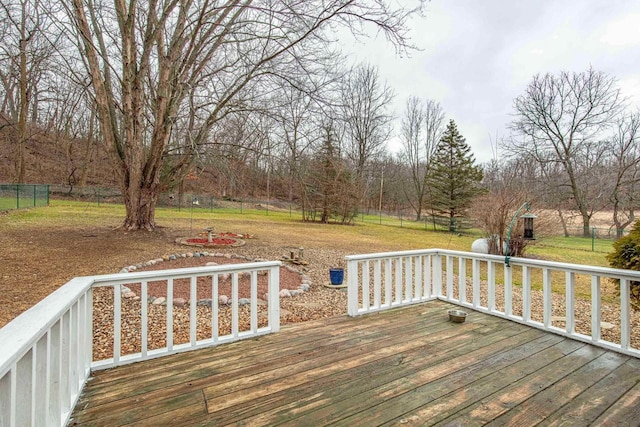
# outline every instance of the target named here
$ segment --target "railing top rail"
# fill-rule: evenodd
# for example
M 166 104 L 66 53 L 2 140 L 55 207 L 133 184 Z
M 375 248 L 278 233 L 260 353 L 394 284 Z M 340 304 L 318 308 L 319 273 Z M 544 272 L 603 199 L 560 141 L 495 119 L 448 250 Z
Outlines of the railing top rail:
M 580 274 L 595 274 L 620 279 L 627 279 L 636 281 L 640 281 L 640 272 L 636 271 L 586 265 L 532 259 L 516 257 L 511 257 L 509 261 L 511 265 L 527 266 L 567 271 Z M 469 252 L 440 249 L 432 248 L 434 249 L 400 251 L 379 253 L 352 255 L 344 257 L 348 261 L 355 261 L 372 260 L 396 257 L 426 255 L 448 255 L 471 259 L 478 259 L 500 263 L 504 263 L 504 256 L 484 254 Z
M 345 259 L 348 261 L 371 260 L 376 259 L 381 259 L 400 256 L 413 256 L 433 254 L 437 254 L 441 250 L 434 248 L 429 249 L 412 250 L 402 251 L 398 251 L 378 253 L 365 254 L 351 255 L 346 256 Z
M 163 280 L 168 278 L 172 278 L 176 279 L 202 275 L 208 275 L 222 272 L 227 273 L 264 270 L 269 268 L 281 266 L 282 261 L 265 261 L 258 262 L 231 264 L 224 264 L 213 266 L 182 268 L 164 270 L 138 271 L 97 276 L 92 276 L 94 285 L 107 285 L 129 283 L 147 280 Z

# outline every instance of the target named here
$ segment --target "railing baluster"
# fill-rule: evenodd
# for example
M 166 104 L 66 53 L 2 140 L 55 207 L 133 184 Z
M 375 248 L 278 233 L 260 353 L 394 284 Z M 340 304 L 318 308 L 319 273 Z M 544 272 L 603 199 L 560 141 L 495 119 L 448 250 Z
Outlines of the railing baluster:
M 78 382 L 79 375 L 78 368 L 79 335 L 79 327 L 78 323 L 79 319 L 79 312 L 78 303 L 71 305 L 70 312 L 70 332 L 69 355 L 69 382 L 70 380 L 69 388 L 70 396 L 75 396 L 78 392 L 79 383 Z
M 113 288 L 114 296 L 114 331 L 113 360 L 115 364 L 118 364 L 120 360 L 121 350 L 121 324 L 122 320 L 121 315 L 122 310 L 121 307 L 121 286 L 116 286 Z
M 369 261 L 365 261 L 362 266 L 362 305 L 365 310 L 368 310 L 370 307 L 370 277 L 369 270 L 370 266 Z
M 621 345 L 622 349 L 628 349 L 630 345 L 630 335 L 631 331 L 630 318 L 630 283 L 628 279 L 620 279 L 621 313 L 620 325 L 621 333 Z
M 433 296 L 432 268 L 432 257 L 433 256 L 429 255 L 424 256 L 423 268 L 424 286 L 424 294 L 427 298 Z
M 33 347 L 19 359 L 12 370 L 12 392 L 15 409 L 15 413 L 12 417 L 15 421 L 14 425 L 18 426 L 31 425 L 31 418 L 32 410 L 31 406 L 32 400 L 32 389 L 33 385 L 32 381 L 33 363 Z
M 466 258 L 460 257 L 459 260 L 458 270 L 459 274 L 458 275 L 458 298 L 461 303 L 465 303 L 466 301 Z
M 525 322 L 530 322 L 531 318 L 531 280 L 530 269 L 526 265 L 522 267 L 522 278 L 523 282 L 522 289 L 522 305 L 523 303 L 522 312 L 522 317 Z
M 487 295 L 488 301 L 488 310 L 491 312 L 495 312 L 496 310 L 495 291 L 496 293 L 496 277 L 495 266 L 493 261 L 487 261 L 487 276 L 488 276 L 487 280 L 488 284 L 487 287 L 488 297 Z
M 148 352 L 148 281 L 142 281 L 141 284 L 141 350 L 142 359 L 146 359 Z
M 552 313 L 552 283 L 551 270 L 545 267 L 543 270 L 543 323 L 546 329 L 551 325 Z
M 408 256 L 404 258 L 404 274 L 405 292 L 405 296 L 404 300 L 409 301 L 413 299 L 414 292 L 413 291 L 413 280 L 412 257 Z
M 70 409 L 70 382 L 69 373 L 70 357 L 69 352 L 71 336 L 70 331 L 71 320 L 70 309 L 68 309 L 64 314 L 62 318 L 62 333 L 61 346 L 63 350 L 61 354 L 61 403 L 62 413 L 67 413 Z
M 423 265 L 422 258 L 423 257 L 417 256 L 414 263 L 415 269 L 415 277 L 413 281 L 414 285 L 415 293 L 415 298 L 420 301 L 423 297 L 423 282 L 422 269 Z
M 380 308 L 381 304 L 381 260 L 375 260 L 374 263 L 374 308 Z
M 12 378 L 14 377 L 13 368 L 11 370 L 5 373 L 0 379 L 0 425 L 5 426 L 9 426 L 14 424 L 12 422 L 15 415 L 15 402 L 12 395 Z
M 504 299 L 505 309 L 504 311 L 506 316 L 512 316 L 513 312 L 513 279 L 512 268 L 504 264 Z
M 46 425 L 47 406 L 48 398 L 47 394 L 48 380 L 48 333 L 39 339 L 35 347 L 35 367 L 34 372 L 35 374 L 33 400 L 33 406 L 34 410 L 33 417 L 34 421 L 33 426 Z
M 454 260 L 452 256 L 447 255 L 445 259 L 446 259 L 446 290 L 447 294 L 446 296 L 448 300 L 453 300 L 453 289 L 454 267 L 453 269 L 454 264 Z
M 212 327 L 212 338 L 214 342 L 217 342 L 219 337 L 219 297 L 218 293 L 219 283 L 219 275 L 215 272 L 212 277 L 212 317 L 211 321 Z M 269 293 L 269 297 L 271 297 L 270 292 Z
M 258 328 L 258 304 L 257 306 L 258 298 L 258 275 L 257 271 L 252 271 L 250 278 L 251 282 L 250 283 L 251 294 L 250 299 L 250 328 L 252 333 L 256 333 Z
M 566 308 L 565 319 L 565 328 L 566 332 L 571 334 L 575 333 L 575 273 L 571 272 L 565 272 L 565 304 Z
M 61 357 L 62 350 L 61 341 L 62 317 L 50 328 L 50 338 L 48 351 L 49 353 L 48 393 L 49 399 L 47 425 L 56 425 L 61 418 L 61 406 L 62 402 L 61 397 L 61 376 L 62 372 Z
M 237 339 L 239 332 L 239 312 L 238 307 L 239 303 L 238 274 L 239 273 L 235 272 L 232 275 L 232 292 L 231 290 L 232 298 L 231 302 L 232 306 L 232 318 L 231 320 L 232 336 Z
M 398 256 L 395 260 L 395 301 L 398 305 L 403 301 L 402 289 L 402 258 Z
M 190 313 L 190 345 L 195 347 L 197 340 L 197 320 L 196 316 L 197 294 L 197 277 L 193 275 L 190 279 L 190 296 L 189 300 L 190 306 L 189 305 Z
M 166 310 L 166 335 L 167 351 L 173 351 L 173 301 L 173 278 L 169 278 L 167 281 L 167 287 Z
M 388 257 L 385 261 L 385 305 L 390 307 L 392 303 L 392 260 Z
M 472 303 L 474 307 L 479 307 L 481 302 L 480 297 L 480 284 L 481 280 L 480 275 L 480 259 L 473 259 L 472 265 L 473 287 Z
M 591 278 L 591 302 L 592 312 L 591 316 L 592 324 L 592 340 L 596 342 L 600 341 L 601 337 L 601 325 L 600 323 L 601 315 L 600 280 L 600 276 L 592 275 Z

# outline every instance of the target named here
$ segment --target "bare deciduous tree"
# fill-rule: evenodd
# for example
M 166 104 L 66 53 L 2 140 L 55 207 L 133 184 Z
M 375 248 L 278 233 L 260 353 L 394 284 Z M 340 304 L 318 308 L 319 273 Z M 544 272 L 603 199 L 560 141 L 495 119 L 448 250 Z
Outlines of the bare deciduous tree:
M 135 0 L 124 0 L 108 4 L 91 0 L 64 0 L 77 37 L 79 50 L 90 77 L 103 138 L 120 180 L 126 208 L 126 216 L 123 227 L 127 229 L 153 229 L 155 225 L 155 208 L 158 196 L 170 181 L 186 173 L 196 153 L 212 142 L 210 131 L 218 121 L 235 110 L 244 108 L 242 95 L 264 93 L 264 82 L 293 72 L 304 73 L 305 67 L 329 41 L 324 32 L 332 29 L 331 23 L 357 28 L 363 22 L 375 25 L 400 48 L 407 47 L 405 19 L 412 11 L 399 8 L 393 9 L 384 1 L 345 0 L 313 1 L 287 0 L 278 2 L 242 0 L 217 1 L 209 0 L 151 0 L 143 5 Z M 173 154 L 169 163 L 167 151 L 170 147 Z
M 504 147 L 509 151 L 526 154 L 539 163 L 556 163 L 561 166 L 573 201 L 582 218 L 584 235 L 590 235 L 590 221 L 591 217 L 603 200 L 602 194 L 597 201 L 590 185 L 594 182 L 589 167 L 599 161 L 598 157 L 602 155 L 602 136 L 623 108 L 623 101 L 614 79 L 601 72 L 591 69 L 580 73 L 563 72 L 558 75 L 548 74 L 535 76 L 527 88 L 525 94 L 518 97 L 514 102 L 516 117 L 511 127 L 520 138 L 511 138 L 511 144 Z
M 342 112 L 345 128 L 345 151 L 347 156 L 352 163 L 358 180 L 363 180 L 367 164 L 382 153 L 391 132 L 391 125 L 392 117 L 387 109 L 393 98 L 393 91 L 386 84 L 381 81 L 377 68 L 373 66 L 361 64 L 354 68 L 345 79 L 342 89 L 342 99 L 343 105 Z
M 416 215 L 416 220 L 420 222 L 425 198 L 428 191 L 428 179 L 432 159 L 442 135 L 444 116 L 443 110 L 439 103 L 432 100 L 422 101 L 415 97 L 410 97 L 406 105 L 405 116 L 402 121 L 401 134 L 403 146 L 402 157 L 410 170 L 411 193 L 405 189 L 405 194 Z
M 616 127 L 616 131 L 609 146 L 611 152 L 610 162 L 606 165 L 613 178 L 606 181 L 613 184 L 609 191 L 613 211 L 613 219 L 616 229 L 616 238 L 622 237 L 624 230 L 635 221 L 635 213 L 640 197 L 640 112 L 635 112 L 619 119 Z
M 39 103 L 45 89 L 45 75 L 48 71 L 55 41 L 55 35 L 50 34 L 51 23 L 41 1 L 37 0 L 5 0 L 0 3 L 0 24 L 2 36 L 0 48 L 0 80 L 3 89 L 2 112 L 10 116 L 15 126 L 15 151 L 14 155 L 15 173 L 14 182 L 22 183 L 25 179 L 25 144 L 35 130 L 35 126 L 28 126 L 29 122 L 34 124 L 38 123 Z

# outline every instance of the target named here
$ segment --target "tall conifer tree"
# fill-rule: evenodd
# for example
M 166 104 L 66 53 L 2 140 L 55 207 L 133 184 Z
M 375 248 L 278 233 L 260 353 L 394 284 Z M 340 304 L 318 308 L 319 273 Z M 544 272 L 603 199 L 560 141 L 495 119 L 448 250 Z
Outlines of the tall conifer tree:
M 465 138 L 460 134 L 454 121 L 450 120 L 446 130 L 441 138 L 433 160 L 434 164 L 430 175 L 431 199 L 432 208 L 436 211 L 449 217 L 449 231 L 455 231 L 456 218 L 462 216 L 471 203 L 472 199 L 482 191 L 480 184 L 483 176 L 481 168 L 475 165 L 475 160 L 470 148 L 466 143 Z

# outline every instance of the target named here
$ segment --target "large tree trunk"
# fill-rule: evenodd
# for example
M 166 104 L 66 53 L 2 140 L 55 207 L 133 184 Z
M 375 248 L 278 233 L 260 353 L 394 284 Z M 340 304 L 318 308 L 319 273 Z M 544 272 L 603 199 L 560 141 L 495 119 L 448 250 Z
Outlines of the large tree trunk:
M 146 186 L 140 187 L 130 186 L 127 190 L 123 191 L 124 199 L 126 210 L 126 217 L 122 226 L 125 230 L 147 230 L 152 231 L 155 227 L 155 209 L 157 204 L 159 193 L 157 186 L 153 187 Z

